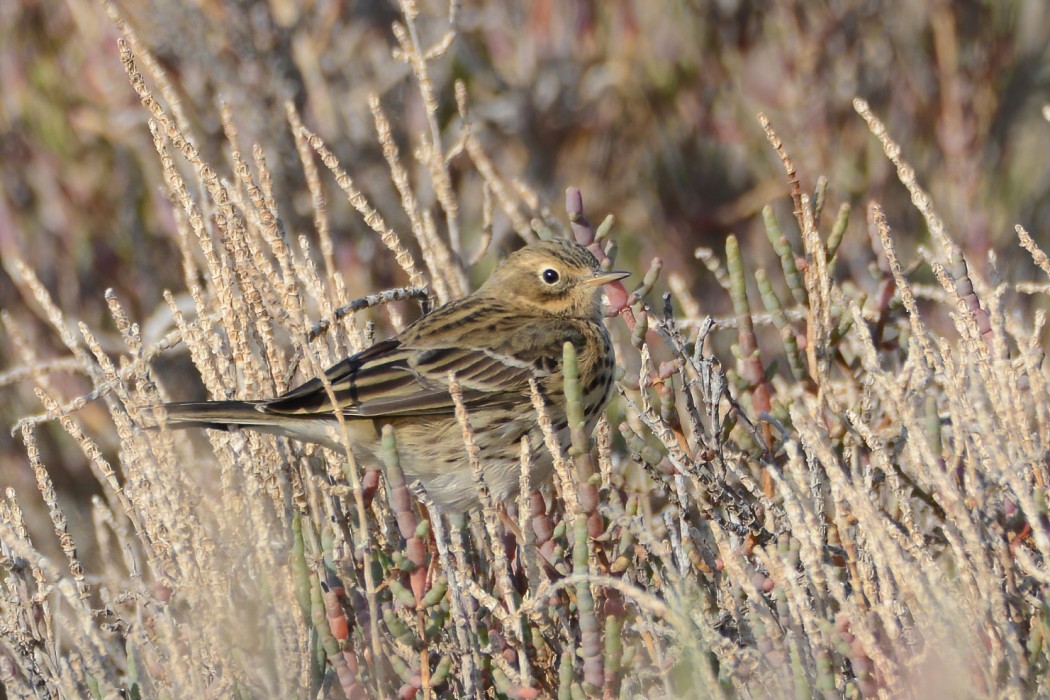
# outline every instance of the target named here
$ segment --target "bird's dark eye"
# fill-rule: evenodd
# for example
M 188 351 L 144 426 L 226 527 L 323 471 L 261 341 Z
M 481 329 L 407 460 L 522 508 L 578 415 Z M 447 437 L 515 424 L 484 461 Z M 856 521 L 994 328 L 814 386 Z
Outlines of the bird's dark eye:
M 559 273 L 555 269 L 548 268 L 543 271 L 541 276 L 544 282 L 551 285 L 555 284 L 559 281 L 560 277 Z

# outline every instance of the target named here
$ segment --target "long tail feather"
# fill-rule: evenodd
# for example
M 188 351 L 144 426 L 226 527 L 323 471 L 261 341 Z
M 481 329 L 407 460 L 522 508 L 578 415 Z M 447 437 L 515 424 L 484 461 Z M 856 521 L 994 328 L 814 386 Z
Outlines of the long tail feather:
M 324 445 L 334 449 L 344 449 L 344 443 L 335 428 L 335 421 L 323 415 L 311 414 L 280 414 L 260 411 L 257 407 L 266 402 L 232 401 L 215 401 L 211 402 L 195 402 L 169 403 L 157 408 L 165 410 L 167 426 L 174 429 L 191 428 L 204 428 L 216 430 L 228 430 L 237 426 L 272 434 Z M 159 411 L 152 414 L 153 427 L 157 427 Z
M 257 410 L 255 402 L 238 401 L 191 402 L 183 402 L 169 403 L 162 406 L 166 415 L 166 421 L 169 426 L 175 428 L 196 428 L 226 429 L 232 426 L 251 426 L 268 425 L 274 422 L 274 417 Z

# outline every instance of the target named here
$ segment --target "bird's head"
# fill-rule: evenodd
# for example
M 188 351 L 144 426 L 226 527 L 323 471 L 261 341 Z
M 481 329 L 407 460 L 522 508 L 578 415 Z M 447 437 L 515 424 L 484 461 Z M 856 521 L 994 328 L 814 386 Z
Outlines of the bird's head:
M 584 246 L 565 240 L 550 240 L 527 245 L 510 255 L 487 280 L 477 293 L 526 306 L 535 311 L 564 317 L 601 318 L 601 285 L 624 278 L 630 273 L 615 271 L 602 271 L 596 258 Z

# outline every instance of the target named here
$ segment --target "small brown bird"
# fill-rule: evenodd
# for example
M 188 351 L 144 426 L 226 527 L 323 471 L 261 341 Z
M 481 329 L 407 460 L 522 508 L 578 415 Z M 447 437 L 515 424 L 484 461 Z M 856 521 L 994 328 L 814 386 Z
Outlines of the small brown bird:
M 383 425 L 394 426 L 401 464 L 408 482 L 418 479 L 440 510 L 464 512 L 480 504 L 447 380 L 451 371 L 461 389 L 479 452 L 485 482 L 497 504 L 515 495 L 519 489 L 521 439 L 527 436 L 532 453 L 531 483 L 539 485 L 549 479 L 553 468 L 531 402 L 530 378 L 535 377 L 563 446 L 568 440 L 561 368 L 564 342 L 571 342 L 577 351 L 582 403 L 589 430 L 594 425 L 610 397 L 615 367 L 614 354 L 601 311 L 601 286 L 627 276 L 625 272 L 603 272 L 594 256 L 582 246 L 562 239 L 531 244 L 510 255 L 475 293 L 440 307 L 404 329 L 396 338 L 385 340 L 334 365 L 325 373 L 336 398 L 334 407 L 321 380 L 317 377 L 275 399 L 164 404 L 168 426 L 222 429 L 241 426 L 319 444 L 338 450 L 345 449 L 335 411 L 346 417 L 353 455 L 364 465 L 381 469 L 380 442 Z

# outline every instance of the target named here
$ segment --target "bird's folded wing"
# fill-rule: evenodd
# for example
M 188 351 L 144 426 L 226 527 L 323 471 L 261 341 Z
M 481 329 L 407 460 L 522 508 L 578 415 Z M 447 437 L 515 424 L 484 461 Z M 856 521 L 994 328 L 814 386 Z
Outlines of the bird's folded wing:
M 454 412 L 454 403 L 448 389 L 448 373 L 453 373 L 462 391 L 464 403 L 470 409 L 517 405 L 529 391 L 529 378 L 548 373 L 537 369 L 535 364 L 484 349 L 456 347 L 405 348 L 396 339 L 380 343 L 335 365 L 326 372 L 340 410 L 348 417 L 384 417 L 450 414 Z M 270 413 L 299 414 L 332 414 L 333 408 L 321 379 L 314 379 L 282 396 L 261 405 L 261 410 Z

